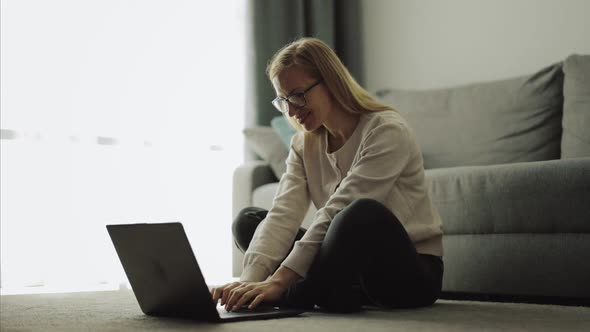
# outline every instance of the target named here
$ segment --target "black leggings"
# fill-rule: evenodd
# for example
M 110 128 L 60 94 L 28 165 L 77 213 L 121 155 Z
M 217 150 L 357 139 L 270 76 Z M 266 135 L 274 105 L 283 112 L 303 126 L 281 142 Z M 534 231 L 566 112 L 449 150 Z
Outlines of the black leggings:
M 330 225 L 320 249 L 305 278 L 289 289 L 289 296 L 296 301 L 299 296 L 305 303 L 339 311 L 355 311 L 363 305 L 374 305 L 386 308 L 408 308 L 432 305 L 438 298 L 441 292 L 443 272 L 443 262 L 441 257 L 417 253 L 415 248 L 403 226 L 389 209 L 377 201 L 370 199 L 360 199 L 353 202 L 336 215 Z M 232 227 L 235 243 L 241 251 L 245 252 L 259 223 L 266 217 L 267 210 L 251 207 L 243 209 L 235 220 Z M 295 240 L 299 240 L 305 233 L 305 229 L 300 229 Z

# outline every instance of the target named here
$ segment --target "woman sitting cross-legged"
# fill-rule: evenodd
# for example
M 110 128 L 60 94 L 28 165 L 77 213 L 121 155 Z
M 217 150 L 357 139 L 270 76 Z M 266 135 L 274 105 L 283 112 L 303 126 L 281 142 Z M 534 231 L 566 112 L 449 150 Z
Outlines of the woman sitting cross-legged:
M 286 173 L 281 177 L 273 205 L 269 211 L 253 207 L 244 209 L 236 218 L 233 225 L 234 238 L 239 248 L 245 252 L 244 267 L 240 280 L 211 290 L 214 302 L 220 301 L 229 311 L 247 304 L 252 309 L 263 303 L 302 308 L 319 307 L 328 310 L 343 312 L 357 311 L 364 305 L 397 308 L 428 306 L 436 301 L 441 291 L 443 273 L 442 222 L 427 193 L 422 155 L 412 130 L 396 110 L 377 101 L 354 80 L 332 49 L 316 38 L 303 38 L 281 48 L 272 58 L 267 71 L 277 96 L 271 103 L 299 130 L 291 140 Z M 318 209 L 309 228 L 305 230 L 300 228 L 311 200 Z

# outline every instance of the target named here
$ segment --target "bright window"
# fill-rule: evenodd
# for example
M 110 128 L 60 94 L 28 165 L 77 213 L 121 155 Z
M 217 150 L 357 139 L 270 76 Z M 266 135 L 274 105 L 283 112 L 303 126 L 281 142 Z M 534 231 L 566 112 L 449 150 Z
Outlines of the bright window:
M 162 222 L 179 221 L 183 224 L 208 283 L 220 283 L 231 278 L 231 172 L 242 160 L 242 129 L 244 116 L 245 30 L 243 1 L 119 0 L 84 1 L 72 0 L 2 0 L 1 35 L 1 182 L 0 265 L 2 293 L 111 289 L 119 287 L 126 279 L 105 227 L 109 223 Z

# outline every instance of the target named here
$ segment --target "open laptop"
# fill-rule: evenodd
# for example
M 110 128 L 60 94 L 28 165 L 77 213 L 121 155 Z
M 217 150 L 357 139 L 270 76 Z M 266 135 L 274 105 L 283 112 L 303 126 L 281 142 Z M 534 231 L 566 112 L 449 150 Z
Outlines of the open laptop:
M 107 229 L 128 279 L 141 309 L 146 315 L 157 316 L 186 318 L 214 322 L 221 322 L 288 317 L 300 314 L 304 311 L 294 309 L 263 306 L 254 310 L 243 309 L 237 311 L 227 312 L 223 306 L 214 303 L 207 285 L 198 264 L 183 227 L 181 223 L 136 224 L 106 225 Z

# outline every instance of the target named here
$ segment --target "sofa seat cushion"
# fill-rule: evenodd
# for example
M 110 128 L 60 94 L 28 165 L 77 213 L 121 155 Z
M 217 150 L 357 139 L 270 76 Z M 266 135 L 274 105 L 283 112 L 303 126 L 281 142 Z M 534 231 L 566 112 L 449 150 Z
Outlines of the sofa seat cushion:
M 415 132 L 423 153 L 425 169 L 459 166 L 500 164 L 518 162 L 559 159 L 562 130 L 563 86 L 563 75 L 561 63 L 543 69 L 532 75 L 490 82 L 484 82 L 449 88 L 430 90 L 383 90 L 378 93 L 382 101 L 393 106 L 403 115 Z
M 470 166 L 430 170 L 426 170 L 426 178 L 432 200 L 443 220 L 443 229 L 445 234 L 492 234 L 515 233 L 590 233 L 590 158 L 569 159 L 487 166 Z

